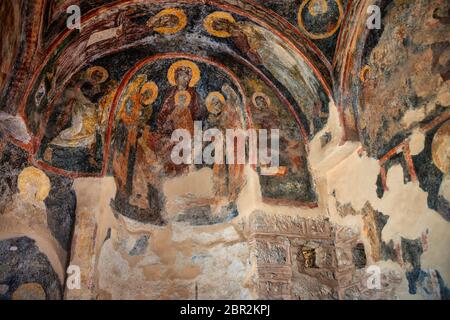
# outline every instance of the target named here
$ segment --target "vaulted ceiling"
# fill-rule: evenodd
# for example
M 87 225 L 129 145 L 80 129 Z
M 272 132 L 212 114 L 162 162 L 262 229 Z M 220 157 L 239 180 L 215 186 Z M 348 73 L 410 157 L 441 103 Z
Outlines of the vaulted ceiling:
M 366 27 L 369 1 L 321 0 L 301 1 L 297 0 L 241 1 L 231 0 L 147 1 L 65 0 L 58 1 L 36 0 L 32 1 L 3 1 L 1 15 L 6 27 L 2 29 L 1 109 L 9 114 L 19 115 L 25 122 L 30 139 L 11 139 L 17 144 L 29 151 L 36 160 L 42 160 L 45 146 L 57 133 L 53 132 L 59 115 L 67 113 L 64 106 L 65 90 L 77 79 L 84 78 L 91 67 L 103 67 L 107 73 L 107 81 L 91 90 L 97 103 L 113 81 L 118 86 L 124 86 L 133 73 L 150 61 L 174 58 L 192 59 L 212 68 L 200 70 L 202 79 L 215 78 L 209 74 L 224 72 L 240 90 L 248 126 L 257 110 L 252 110 L 252 96 L 258 91 L 267 90 L 269 96 L 280 109 L 288 112 L 296 124 L 299 136 L 305 145 L 327 123 L 329 102 L 333 102 L 338 109 L 345 132 L 343 140 L 360 140 L 372 156 L 379 158 L 401 142 L 418 123 L 402 126 L 390 122 L 376 106 L 388 103 L 389 93 L 382 100 L 377 93 L 391 72 L 383 66 L 394 63 L 386 58 L 387 50 L 409 50 L 415 55 L 420 49 L 420 39 L 428 32 L 445 37 L 446 26 L 444 1 L 438 1 L 433 9 L 422 1 L 417 7 L 426 6 L 427 10 L 414 9 L 408 23 L 414 28 L 414 22 L 430 16 L 429 29 L 417 33 L 413 40 L 398 20 L 405 18 L 395 13 L 393 1 L 375 1 L 381 8 L 383 21 L 381 30 L 371 30 Z M 431 99 L 430 95 L 412 92 L 407 83 L 402 96 L 390 109 L 394 120 L 400 117 L 417 104 L 418 98 Z M 81 7 L 81 30 L 67 28 L 67 8 L 75 3 Z M 447 49 L 445 43 L 433 44 L 434 73 L 445 75 L 445 65 L 439 65 L 439 58 Z M 217 14 L 232 23 L 234 32 L 215 32 L 210 20 Z M 152 28 L 148 22 L 171 16 L 179 21 L 175 29 Z M 394 34 L 403 45 L 396 49 L 386 49 L 390 41 L 385 29 Z M 220 89 L 218 84 L 205 86 L 205 79 L 199 87 L 201 99 L 205 99 L 208 91 Z M 104 134 L 111 130 L 115 115 L 111 114 Z M 410 7 L 408 3 L 395 1 L 395 7 Z M 103 164 L 94 174 L 105 173 L 106 163 Z M 405 65 L 400 61 L 396 67 L 399 71 Z M 436 110 L 430 117 L 441 114 L 443 110 Z M 396 86 L 385 84 L 385 91 Z M 46 164 L 64 170 L 60 165 Z M 381 137 L 386 130 L 390 132 L 385 137 Z M 89 174 L 91 170 L 84 170 L 83 174 Z M 92 89 L 84 86 L 83 91 Z
M 133 69 L 151 57 L 167 58 L 188 57 L 223 70 L 233 78 L 247 104 L 246 109 L 251 112 L 248 101 L 257 90 L 267 86 L 279 104 L 293 115 L 305 143 L 326 124 L 328 104 L 332 99 L 332 74 L 330 66 L 343 17 L 345 4 L 340 1 L 311 1 L 300 4 L 296 1 L 154 1 L 40 1 L 4 2 L 3 15 L 10 11 L 11 29 L 2 29 L 5 34 L 4 50 L 9 47 L 8 58 L 2 61 L 2 69 L 14 72 L 4 72 L 2 91 L 2 109 L 7 112 L 20 115 L 24 120 L 31 138 L 30 142 L 15 141 L 40 158 L 42 154 L 41 145 L 54 137 L 55 119 L 64 113 L 64 91 L 72 80 L 93 66 L 100 66 L 106 69 L 108 79 L 120 85 Z M 208 17 L 219 11 L 241 28 L 232 35 L 218 35 L 205 27 Z M 176 32 L 153 29 L 147 23 L 159 16 L 169 16 L 178 9 L 186 21 Z M 73 4 L 79 4 L 82 12 L 81 30 L 67 28 L 66 24 L 69 16 L 66 9 Z M 200 88 L 204 100 L 208 91 L 221 89 L 215 85 L 208 89 Z M 211 68 L 202 74 L 202 79 L 210 79 L 208 72 L 216 72 Z M 102 95 L 97 91 L 97 100 Z

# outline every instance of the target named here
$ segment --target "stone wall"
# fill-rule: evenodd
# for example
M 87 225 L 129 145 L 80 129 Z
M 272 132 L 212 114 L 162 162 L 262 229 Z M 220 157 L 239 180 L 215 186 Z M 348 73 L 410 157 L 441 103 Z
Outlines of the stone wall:
M 382 197 L 377 191 L 377 180 L 383 164 L 375 159 L 368 157 L 360 143 L 348 142 L 339 147 L 340 133 L 339 119 L 336 112 L 332 112 L 328 125 L 322 133 L 331 133 L 333 137 L 330 143 L 324 146 L 317 140 L 312 143 L 310 159 L 316 179 L 321 185 L 320 190 L 326 190 L 321 196 L 327 198 L 327 215 L 333 224 L 343 226 L 355 235 L 351 247 L 358 243 L 364 246 L 366 257 L 366 268 L 352 273 L 354 277 L 362 279 L 370 275 L 365 269 L 371 266 L 380 267 L 382 290 L 367 290 L 367 286 L 355 288 L 351 296 L 355 298 L 448 299 L 448 285 L 450 278 L 450 258 L 445 252 L 445 244 L 449 242 L 448 221 L 436 211 L 429 208 L 428 195 L 422 188 L 419 180 L 405 180 L 406 169 L 399 164 L 393 165 L 386 173 L 386 188 Z M 337 236 L 335 240 L 337 249 L 347 242 Z M 418 155 L 427 145 L 423 144 L 415 151 Z M 339 296 L 347 298 L 346 288 Z M 347 246 L 348 255 L 351 246 Z
M 327 127 L 310 143 L 310 161 L 320 199 L 318 208 L 272 205 L 264 203 L 258 182 L 258 176 L 251 167 L 246 169 L 246 184 L 238 201 L 239 216 L 226 223 L 197 226 L 174 221 L 165 226 L 152 226 L 135 222 L 113 212 L 108 201 L 115 193 L 112 179 L 76 179 L 79 221 L 87 221 L 75 235 L 74 244 L 80 239 L 95 257 L 86 268 L 88 294 L 78 291 L 66 291 L 67 298 L 112 299 L 120 298 L 131 299 L 389 299 L 443 299 L 448 297 L 449 257 L 443 253 L 448 242 L 447 223 L 443 217 L 427 206 L 427 193 L 421 189 L 418 181 L 404 181 L 402 165 L 392 165 L 386 176 L 387 189 L 381 199 L 377 192 L 377 179 L 381 167 L 378 161 L 367 156 L 359 143 L 351 142 L 339 146 L 341 130 L 336 108 L 330 105 L 331 115 Z M 372 288 L 368 284 L 374 269 L 380 271 L 380 287 Z M 173 203 L 184 206 L 175 198 L 195 189 L 172 191 L 167 188 Z M 105 191 L 94 196 L 84 190 L 94 183 L 98 184 L 98 189 Z M 327 133 L 332 137 L 325 146 L 321 141 L 321 133 Z M 77 257 L 77 252 L 83 252 L 74 245 L 71 257 Z M 186 178 L 193 185 L 197 185 L 196 177 Z M 89 260 L 72 258 L 72 264 Z M 85 217 L 82 213 L 89 206 Z
M 88 36 L 66 41 L 67 48 L 54 46 L 61 56 L 41 68 L 42 55 L 33 60 L 35 48 L 57 36 L 59 24 L 39 41 L 40 15 L 45 1 L 37 1 L 20 17 L 21 3 L 1 2 L 0 16 L 12 26 L 1 30 L 3 52 L 11 50 L 0 63 L 1 109 L 6 112 L 0 122 L 0 299 L 275 299 L 298 300 L 321 299 L 450 299 L 450 232 L 450 149 L 448 4 L 442 0 L 396 1 L 381 0 L 383 29 L 370 33 L 365 26 L 366 0 L 349 2 L 350 13 L 338 42 L 334 64 L 335 94 L 338 105 L 328 102 L 329 62 L 296 32 L 286 27 L 284 40 L 252 22 L 254 15 L 283 30 L 287 22 L 243 1 L 217 1 L 249 8 L 248 17 L 239 22 L 258 36 L 241 39 L 225 52 L 234 52 L 225 62 L 237 76 L 227 80 L 227 85 L 243 79 L 242 108 L 256 113 L 245 122 L 264 128 L 282 127 L 292 132 L 284 138 L 283 156 L 291 157 L 275 175 L 261 177 L 262 168 L 243 166 L 183 166 L 181 171 L 162 177 L 158 169 L 145 178 L 145 168 L 163 164 L 144 142 L 160 143 L 158 136 L 151 136 L 148 122 L 138 130 L 137 118 L 128 120 L 127 143 L 120 143 L 121 130 L 114 128 L 112 116 L 107 126 L 108 138 L 95 135 L 96 150 L 67 147 L 68 153 L 38 150 L 42 133 L 49 143 L 72 124 L 71 103 L 66 103 L 65 94 L 78 87 L 75 99 L 94 114 L 101 105 L 111 107 L 117 86 L 150 51 L 144 46 L 121 52 L 136 45 L 147 32 L 162 41 L 169 39 L 148 29 L 149 14 L 136 3 L 122 4 L 131 11 L 116 17 L 120 7 L 87 20 L 90 33 L 103 24 L 114 25 L 115 37 L 84 51 Z M 197 16 L 189 37 L 177 36 L 189 43 L 183 59 L 194 51 L 211 52 L 224 40 L 208 35 L 207 47 L 195 47 L 208 31 L 201 31 L 206 12 L 199 1 L 191 15 Z M 307 98 L 301 91 L 285 88 L 297 84 L 315 87 L 307 112 L 319 121 L 304 133 L 302 114 L 290 102 Z M 165 72 L 181 43 L 148 41 L 155 53 L 167 55 L 157 68 L 159 83 L 168 86 Z M 204 76 L 201 88 L 205 90 L 221 72 L 209 57 L 196 57 Z M 266 59 L 263 72 L 276 71 L 267 82 L 267 75 L 234 62 L 253 58 L 256 51 Z M 133 19 L 125 31 L 115 23 L 135 10 L 146 19 Z M 337 34 L 325 42 L 317 43 L 328 57 L 333 53 Z M 83 85 L 66 91 L 72 72 L 84 79 Z M 90 62 L 96 66 L 75 64 L 110 50 L 110 56 Z M 109 145 L 130 151 L 108 160 Z M 57 104 L 56 109 L 38 109 L 44 96 Z M 16 105 L 23 97 L 30 119 L 17 112 Z M 279 79 L 289 67 L 302 77 Z M 76 170 L 80 160 L 96 170 Z M 20 31 L 23 19 L 35 16 L 25 30 Z M 35 76 L 28 75 L 28 61 L 37 69 Z M 106 76 L 102 83 L 92 75 L 96 70 Z M 21 127 L 32 140 L 19 140 Z M 301 49 L 305 56 L 299 61 L 296 49 Z M 35 124 L 35 132 L 28 132 L 26 125 Z M 140 189 L 131 197 L 133 182 Z M 219 81 L 215 90 L 228 89 Z M 21 41 L 25 49 L 23 53 L 16 51 Z M 139 164 L 139 171 L 133 175 L 134 163 Z M 245 53 L 237 46 L 244 40 Z M 14 69 L 20 75 L 11 82 Z M 303 203 L 300 190 L 308 194 Z M 128 60 L 118 69 L 117 61 Z M 93 125 L 88 117 L 80 122 Z M 141 104 L 141 97 L 136 94 L 132 96 Z M 104 155 L 105 164 L 96 163 Z M 277 51 L 280 62 L 272 58 Z M 198 30 L 203 36 L 192 37 Z M 284 46 L 294 40 L 295 46 Z

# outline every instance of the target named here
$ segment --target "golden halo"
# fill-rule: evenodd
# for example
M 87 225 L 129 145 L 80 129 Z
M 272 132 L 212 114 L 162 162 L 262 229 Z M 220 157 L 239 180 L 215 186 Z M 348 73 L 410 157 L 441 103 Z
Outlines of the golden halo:
M 174 86 L 176 85 L 175 74 L 176 74 L 176 70 L 182 67 L 186 67 L 191 69 L 192 73 L 192 77 L 189 86 L 192 87 L 196 86 L 200 79 L 200 70 L 198 66 L 193 62 L 188 60 L 179 60 L 171 65 L 168 71 L 168 80 L 171 85 Z
M 315 7 L 314 6 L 316 3 L 320 1 L 322 8 L 324 8 L 324 12 L 327 12 L 328 10 L 328 4 L 326 0 L 316 0 L 312 0 L 308 6 L 308 9 L 311 15 L 314 16 L 316 16 L 321 13 L 319 12 L 317 12 Z
M 148 82 L 143 85 L 140 91 L 140 95 L 142 96 L 145 91 L 151 90 L 152 94 L 150 97 L 145 100 L 141 100 L 144 105 L 149 105 L 155 102 L 158 96 L 158 87 L 155 82 L 151 81 L 152 82 Z
M 303 21 L 302 14 L 303 11 L 306 6 L 311 0 L 305 0 L 307 1 L 303 1 L 298 11 L 298 24 L 301 30 L 310 38 L 315 40 L 328 38 L 335 34 L 335 33 L 339 28 L 343 19 L 343 9 L 340 0 L 334 0 L 336 3 L 338 7 L 339 12 L 339 16 L 338 20 L 335 25 L 331 30 L 324 33 L 319 34 L 315 34 L 308 31 L 304 25 Z
M 212 99 L 215 97 L 219 99 L 224 105 L 225 103 L 225 99 L 223 95 L 219 92 L 215 91 L 209 93 L 205 101 L 206 106 L 208 111 L 213 114 L 217 114 L 212 106 Z
M 174 8 L 168 8 L 161 11 L 153 17 L 148 20 L 147 25 L 151 26 L 152 22 L 153 21 L 158 19 L 163 16 L 170 15 L 176 16 L 178 19 L 178 23 L 176 26 L 172 27 L 160 27 L 153 29 L 157 32 L 161 34 L 173 34 L 178 32 L 186 27 L 187 23 L 187 17 L 185 13 L 182 9 Z
M 271 105 L 271 99 L 265 94 L 261 92 L 255 92 L 252 97 L 252 101 L 255 107 L 255 108 L 259 109 L 258 105 L 256 101 L 256 100 L 258 97 L 262 97 L 266 102 L 268 107 L 272 106 Z
M 230 37 L 232 35 L 228 32 L 224 31 L 219 31 L 214 29 L 213 24 L 214 20 L 219 18 L 227 20 L 233 23 L 237 23 L 233 17 L 230 13 L 221 11 L 217 11 L 207 16 L 204 21 L 204 27 L 207 31 L 209 33 L 214 36 L 224 38 Z
M 438 169 L 446 175 L 449 174 L 450 166 L 450 120 L 446 121 L 436 133 L 433 139 L 432 144 L 432 158 L 435 165 Z
M 87 73 L 87 78 L 94 84 L 100 84 L 104 82 L 108 79 L 109 75 L 108 71 L 104 68 L 100 66 L 95 66 L 88 69 L 86 75 Z M 93 78 L 94 72 L 98 72 L 102 75 L 100 80 L 94 80 Z
M 191 98 L 191 94 L 188 91 L 184 90 L 180 91 L 178 91 L 175 95 L 175 104 L 178 105 L 179 105 L 180 100 L 181 96 L 184 96 L 186 100 L 186 102 L 185 106 L 189 106 L 191 102 L 192 96 Z
M 47 197 L 50 191 L 51 187 L 50 181 L 46 174 L 42 171 L 34 167 L 27 167 L 19 174 L 18 181 L 18 188 L 20 194 L 26 194 L 29 192 L 28 187 L 29 185 L 33 185 L 37 187 L 36 193 L 34 196 L 37 201 L 44 201 Z
M 120 113 L 120 117 L 126 124 L 130 124 L 134 123 L 138 116 L 141 108 L 138 95 L 136 94 L 140 93 L 140 89 L 142 85 L 147 79 L 147 75 L 138 75 L 135 80 L 130 83 L 124 96 L 121 102 Z M 127 102 L 132 103 L 131 110 L 127 110 Z

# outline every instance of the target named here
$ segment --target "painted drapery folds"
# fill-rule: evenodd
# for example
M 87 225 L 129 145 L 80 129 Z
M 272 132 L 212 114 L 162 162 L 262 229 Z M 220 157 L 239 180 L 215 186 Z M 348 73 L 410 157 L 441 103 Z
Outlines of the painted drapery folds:
M 307 163 L 307 144 L 326 124 L 329 100 L 326 79 L 308 66 L 312 62 L 305 59 L 297 49 L 271 30 L 251 20 L 252 16 L 215 7 L 191 4 L 163 7 L 159 4 L 137 4 L 126 6 L 107 17 L 108 24 L 86 26 L 80 34 L 74 31 L 58 42 L 58 49 L 48 54 L 48 62 L 36 75 L 35 84 L 30 86 L 29 96 L 25 99 L 23 113 L 32 134 L 36 160 L 41 166 L 74 176 L 88 176 L 113 175 L 118 185 L 118 190 L 115 204 L 118 211 L 142 221 L 163 223 L 164 199 L 160 192 L 166 178 L 188 173 L 187 169 L 171 163 L 170 151 L 174 144 L 170 140 L 171 131 L 181 128 L 193 131 L 195 121 L 201 121 L 205 129 L 216 126 L 225 133 L 225 129 L 281 129 L 281 169 L 275 174 L 264 174 L 264 168 L 254 168 L 260 175 L 264 200 L 314 206 L 317 198 Z M 226 186 L 216 186 L 219 190 L 226 189 L 232 199 L 218 209 L 224 217 L 212 220 L 219 221 L 237 213 L 234 203 L 243 184 L 242 168 L 211 168 L 215 175 L 222 175 Z M 208 110 L 208 97 L 215 93 L 225 112 L 218 115 Z M 178 78 L 190 78 L 189 84 L 178 84 Z M 79 59 L 79 65 L 67 63 L 72 59 Z M 157 170 L 152 161 L 163 167 Z M 184 110 L 174 114 L 177 107 Z
M 339 0 L 131 0 L 3 0 L 0 4 L 1 43 L 0 76 L 0 299 L 112 299 L 196 299 L 200 298 L 271 299 L 387 299 L 404 298 L 444 299 L 449 297 L 450 259 L 445 251 L 450 218 L 449 135 L 449 1 Z M 222 143 L 225 150 L 239 145 L 239 139 L 223 140 L 202 134 L 215 130 L 225 137 L 228 129 L 237 132 L 266 132 L 270 153 L 277 153 L 271 137 L 278 131 L 279 163 L 250 162 L 251 140 L 248 136 L 243 145 L 247 163 L 232 163 L 225 154 L 222 162 L 207 162 L 203 152 L 214 142 Z M 63 287 L 68 262 L 81 268 L 81 289 L 72 291 Z M 375 290 L 366 287 L 367 269 L 381 267 L 382 288 Z M 177 162 L 180 131 L 191 138 L 191 149 L 181 155 L 193 161 Z M 379 7 L 381 28 L 369 28 L 370 5 Z M 80 26 L 69 28 L 70 5 L 81 9 Z M 198 145 L 203 158 L 196 159 Z M 261 135 L 255 146 L 262 146 Z
M 164 180 L 201 169 L 202 165 L 198 163 L 197 168 L 191 168 L 186 164 L 175 164 L 171 157 L 172 151 L 176 144 L 172 140 L 172 133 L 178 129 L 185 129 L 193 138 L 194 134 L 194 122 L 201 125 L 200 129 L 216 128 L 224 132 L 227 128 L 234 129 L 244 128 L 244 101 L 233 78 L 224 70 L 203 60 L 196 61 L 168 56 L 157 59 L 152 59 L 135 71 L 119 95 L 114 127 L 115 127 L 111 153 L 112 161 L 112 169 L 118 188 L 115 204 L 118 211 L 140 220 L 160 221 L 164 202 L 162 191 Z M 242 168 L 238 165 L 214 164 L 212 168 L 214 175 L 214 199 L 203 199 L 202 210 L 209 210 L 208 217 L 216 211 L 226 210 L 236 198 L 242 185 Z M 236 210 L 228 212 L 216 212 L 217 221 L 230 217 Z M 212 108 L 212 94 L 219 98 L 217 110 Z M 199 207 L 198 200 L 192 203 L 193 208 Z M 186 218 L 185 212 L 179 218 Z M 226 200 L 221 197 L 231 197 Z

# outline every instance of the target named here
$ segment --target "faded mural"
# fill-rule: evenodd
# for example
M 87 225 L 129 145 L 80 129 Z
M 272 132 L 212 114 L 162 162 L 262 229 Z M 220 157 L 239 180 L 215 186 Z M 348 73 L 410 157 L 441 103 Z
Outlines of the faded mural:
M 445 246 L 449 239 L 450 202 L 449 25 L 449 5 L 445 0 L 395 1 L 298 0 L 240 1 L 69 1 L 3 1 L 0 5 L 2 47 L 0 95 L 0 299 L 424 299 L 450 299 L 450 257 Z M 172 132 L 182 128 L 192 135 L 211 129 L 279 129 L 279 166 L 274 170 L 267 165 L 201 163 L 175 164 L 171 156 L 175 145 Z M 83 16 L 81 30 L 66 28 L 67 6 L 79 5 Z M 68 265 L 80 266 L 82 287 L 70 291 L 64 284 Z M 366 28 L 367 8 L 371 3 L 381 7 L 381 30 Z M 366 285 L 372 266 L 380 270 L 382 287 L 373 289 Z

